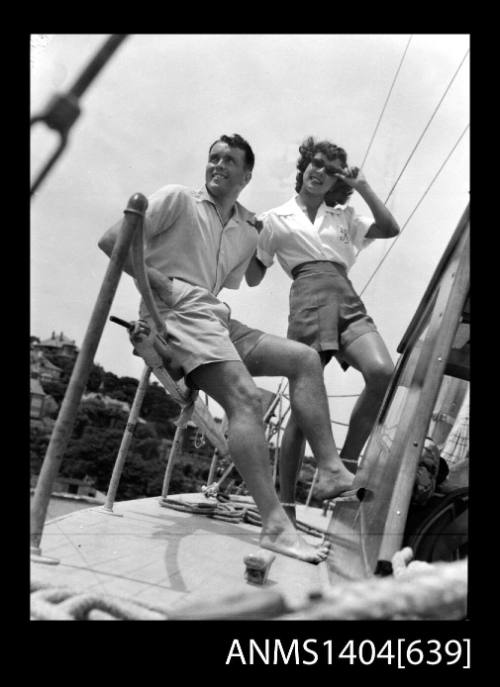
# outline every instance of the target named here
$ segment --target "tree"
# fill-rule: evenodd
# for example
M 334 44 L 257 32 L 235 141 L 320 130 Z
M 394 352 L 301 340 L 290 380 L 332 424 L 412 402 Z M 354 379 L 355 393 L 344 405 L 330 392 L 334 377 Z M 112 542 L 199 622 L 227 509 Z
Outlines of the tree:
M 111 393 L 118 388 L 119 384 L 119 377 L 111 372 L 105 372 L 102 379 L 102 390 L 105 395 L 107 395 Z
M 86 475 L 95 480 L 96 488 L 102 491 L 107 490 L 113 467 L 120 445 L 123 432 L 116 429 L 102 428 L 94 426 L 86 426 L 80 436 L 71 438 L 61 464 L 61 474 L 68 477 L 83 479 Z
M 137 389 L 139 383 L 137 379 L 129 377 L 124 376 L 119 378 L 117 387 L 116 391 L 110 392 L 110 396 L 119 400 L 127 402 L 131 405 L 133 402 Z
M 45 351 L 44 354 L 45 358 L 58 367 L 61 371 L 60 382 L 66 386 L 70 378 L 76 359 L 77 358 L 69 358 L 65 355 L 63 355 L 57 350 L 53 351 Z
M 43 381 L 43 387 L 44 391 L 54 399 L 56 403 L 60 405 L 64 397 L 66 391 L 67 383 L 59 380 L 55 381 Z
M 180 406 L 169 396 L 165 392 L 163 388 L 156 382 L 152 382 L 148 387 L 142 404 L 141 415 L 147 421 L 154 424 L 159 436 L 166 438 L 172 438 L 175 432 L 175 427 L 173 420 L 177 419 L 180 413 Z
M 153 381 L 148 386 L 139 416 L 146 421 L 137 424 L 126 460 L 117 495 L 118 500 L 160 495 L 166 464 L 165 440 L 173 437 L 176 427 L 174 421 L 180 416 L 180 407 L 157 382 Z M 96 398 L 81 402 L 73 429 L 60 469 L 61 475 L 83 479 L 86 475 L 95 480 L 95 487 L 101 491 L 107 491 L 114 464 L 119 450 L 128 418 L 128 413 L 119 408 L 110 408 L 102 401 Z M 99 364 L 93 364 L 86 385 L 86 392 L 102 391 L 103 395 L 132 404 L 138 385 L 138 380 L 125 376 L 121 377 L 106 371 Z M 186 452 L 176 461 L 170 486 L 174 493 L 197 491 L 207 478 L 209 462 L 196 454 L 190 454 Z M 59 381 L 44 382 L 44 391 L 54 399 L 54 403 L 61 405 L 75 361 L 53 351 L 48 358 L 64 371 Z M 30 429 L 30 461 L 32 474 L 38 474 L 50 439 L 50 429 L 32 425 Z M 53 404 L 51 415 L 58 411 Z
M 31 474 L 38 475 L 40 471 L 44 457 L 46 452 L 50 437 L 46 432 L 35 426 L 30 426 L 30 470 Z
M 93 363 L 90 371 L 86 387 L 86 392 L 98 392 L 100 388 L 105 373 L 104 369 L 100 365 Z
M 44 402 L 44 417 L 56 418 L 59 410 L 59 406 L 53 397 L 49 395 L 47 395 Z

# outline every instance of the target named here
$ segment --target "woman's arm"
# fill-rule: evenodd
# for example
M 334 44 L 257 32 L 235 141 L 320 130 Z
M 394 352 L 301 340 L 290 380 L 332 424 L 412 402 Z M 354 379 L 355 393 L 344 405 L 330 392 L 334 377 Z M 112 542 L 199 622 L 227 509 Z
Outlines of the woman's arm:
M 246 271 L 245 278 L 248 285 L 252 287 L 257 285 L 261 282 L 265 275 L 267 268 L 257 256 L 257 249 L 253 255 Z M 248 223 L 255 228 L 259 236 L 260 243 L 262 239 L 261 233 L 264 228 L 264 222 L 256 217 L 254 221 L 248 221 Z
M 366 238 L 392 238 L 399 234 L 400 229 L 398 224 L 392 214 L 375 193 L 368 183 L 362 171 L 355 167 L 344 169 L 344 174 L 338 174 L 336 175 L 357 191 L 366 202 L 373 216 L 375 223 L 371 226 L 366 235 Z

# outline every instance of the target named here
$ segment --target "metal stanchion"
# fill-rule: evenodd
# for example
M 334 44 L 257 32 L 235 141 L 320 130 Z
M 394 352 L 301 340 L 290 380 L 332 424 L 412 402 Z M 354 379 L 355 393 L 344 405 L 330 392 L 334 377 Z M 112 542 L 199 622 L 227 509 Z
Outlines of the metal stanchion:
M 105 503 L 100 511 L 108 514 L 119 515 L 113 512 L 113 507 L 120 479 L 137 423 L 142 405 L 147 390 L 151 371 L 147 364 L 144 368 L 134 399 L 125 430 L 114 466 L 108 489 Z
M 217 449 L 214 449 L 214 451 L 209 471 L 209 474 L 207 480 L 207 486 L 209 487 L 213 482 L 215 478 L 216 468 L 217 467 L 218 451 Z
M 305 506 L 308 507 L 312 497 L 313 492 L 319 473 L 319 472 L 318 468 L 316 468 L 311 485 L 306 502 Z
M 176 457 L 182 445 L 186 427 L 183 423 L 179 422 L 175 433 L 168 460 L 162 488 L 161 498 L 167 497 L 169 488 L 170 481 Z
M 31 555 L 41 562 L 56 562 L 55 560 L 42 558 L 40 546 L 48 505 L 52 491 L 75 421 L 82 394 L 85 388 L 93 361 L 118 284 L 134 233 L 142 221 L 147 205 L 147 200 L 143 194 L 136 194 L 129 199 L 120 233 L 117 238 L 89 323 L 80 351 L 76 360 L 63 402 L 58 415 L 41 469 L 31 508 Z

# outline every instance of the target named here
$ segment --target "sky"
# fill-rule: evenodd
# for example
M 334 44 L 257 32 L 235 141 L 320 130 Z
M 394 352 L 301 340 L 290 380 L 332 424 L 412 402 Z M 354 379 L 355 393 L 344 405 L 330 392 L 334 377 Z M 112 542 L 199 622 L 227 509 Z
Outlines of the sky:
M 429 190 L 429 186 L 469 123 L 469 34 L 130 34 L 80 99 L 81 115 L 71 129 L 68 147 L 31 200 L 31 334 L 43 339 L 61 331 L 80 346 L 109 260 L 96 246 L 103 232 L 120 218 L 133 193 L 150 194 L 168 182 L 201 188 L 209 145 L 222 134 L 239 133 L 250 142 L 257 158 L 252 179 L 238 200 L 251 211 L 259 212 L 278 206 L 293 196 L 299 143 L 308 135 L 327 138 L 347 150 L 349 164 L 361 166 L 370 185 L 384 202 L 405 167 L 387 205 L 404 230 L 397 239 L 376 241 L 359 256 L 349 276 L 360 293 L 395 240 L 394 246 L 362 296 L 369 314 L 373 317 L 395 363 L 399 357 L 396 350 L 447 243 L 469 201 L 469 133 L 468 129 Z M 31 37 L 31 115 L 39 113 L 53 94 L 67 91 L 108 36 L 99 34 L 36 34 Z M 286 336 L 290 280 L 276 262 L 258 287 L 222 291 L 219 297 L 231 306 L 235 318 L 278 336 Z M 117 375 L 139 378 L 144 363 L 133 355 L 126 331 L 111 323 L 107 324 L 94 361 Z M 347 423 L 355 398 L 363 388 L 362 375 L 351 369 L 344 373 L 334 360 L 326 369 L 325 382 L 329 396 L 349 396 L 329 399 L 331 416 L 338 422 Z M 110 313 L 127 320 L 136 319 L 139 297 L 131 277 L 125 274 L 121 279 Z M 41 168 L 59 140 L 43 123 L 31 127 L 32 176 Z M 355 191 L 350 202 L 359 213 L 370 214 L 363 200 Z M 258 378 L 258 385 L 276 391 L 280 378 Z M 336 442 L 341 445 L 346 428 L 334 424 Z M 448 86 L 464 57 L 464 62 L 446 94 Z M 213 403 L 211 411 L 220 416 L 220 409 Z

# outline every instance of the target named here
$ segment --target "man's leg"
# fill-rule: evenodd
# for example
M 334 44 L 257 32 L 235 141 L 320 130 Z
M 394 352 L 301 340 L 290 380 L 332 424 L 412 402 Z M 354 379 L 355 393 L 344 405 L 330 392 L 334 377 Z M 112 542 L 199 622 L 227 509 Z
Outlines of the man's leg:
M 269 450 L 265 437 L 260 393 L 243 363 L 234 361 L 204 364 L 189 374 L 190 380 L 222 406 L 228 418 L 228 440 L 231 456 L 256 503 L 262 518 L 261 546 L 288 555 L 310 562 L 317 563 L 326 558 L 327 549 L 310 546 L 300 536 L 292 525 L 280 504 L 274 488 L 269 458 Z
M 286 458 L 291 464 L 287 479 L 296 474 L 299 468 L 300 452 L 297 448 L 301 431 L 311 447 L 319 470 L 315 494 L 320 499 L 333 498 L 352 487 L 353 475 L 344 465 L 341 460 L 333 438 L 326 392 L 324 384 L 322 366 L 317 352 L 304 344 L 271 335 L 265 335 L 245 359 L 245 364 L 252 376 L 284 376 L 289 379 L 290 401 L 294 419 L 290 428 L 290 437 L 285 438 L 285 449 L 292 444 L 294 448 Z M 290 489 L 290 484 L 284 488 Z
M 365 443 L 371 431 L 384 397 L 394 369 L 392 360 L 383 340 L 377 332 L 368 332 L 353 341 L 349 346 L 342 350 L 342 357 L 347 363 L 362 373 L 366 386 L 358 398 L 351 415 L 347 435 L 341 452 L 342 458 L 357 461 Z

